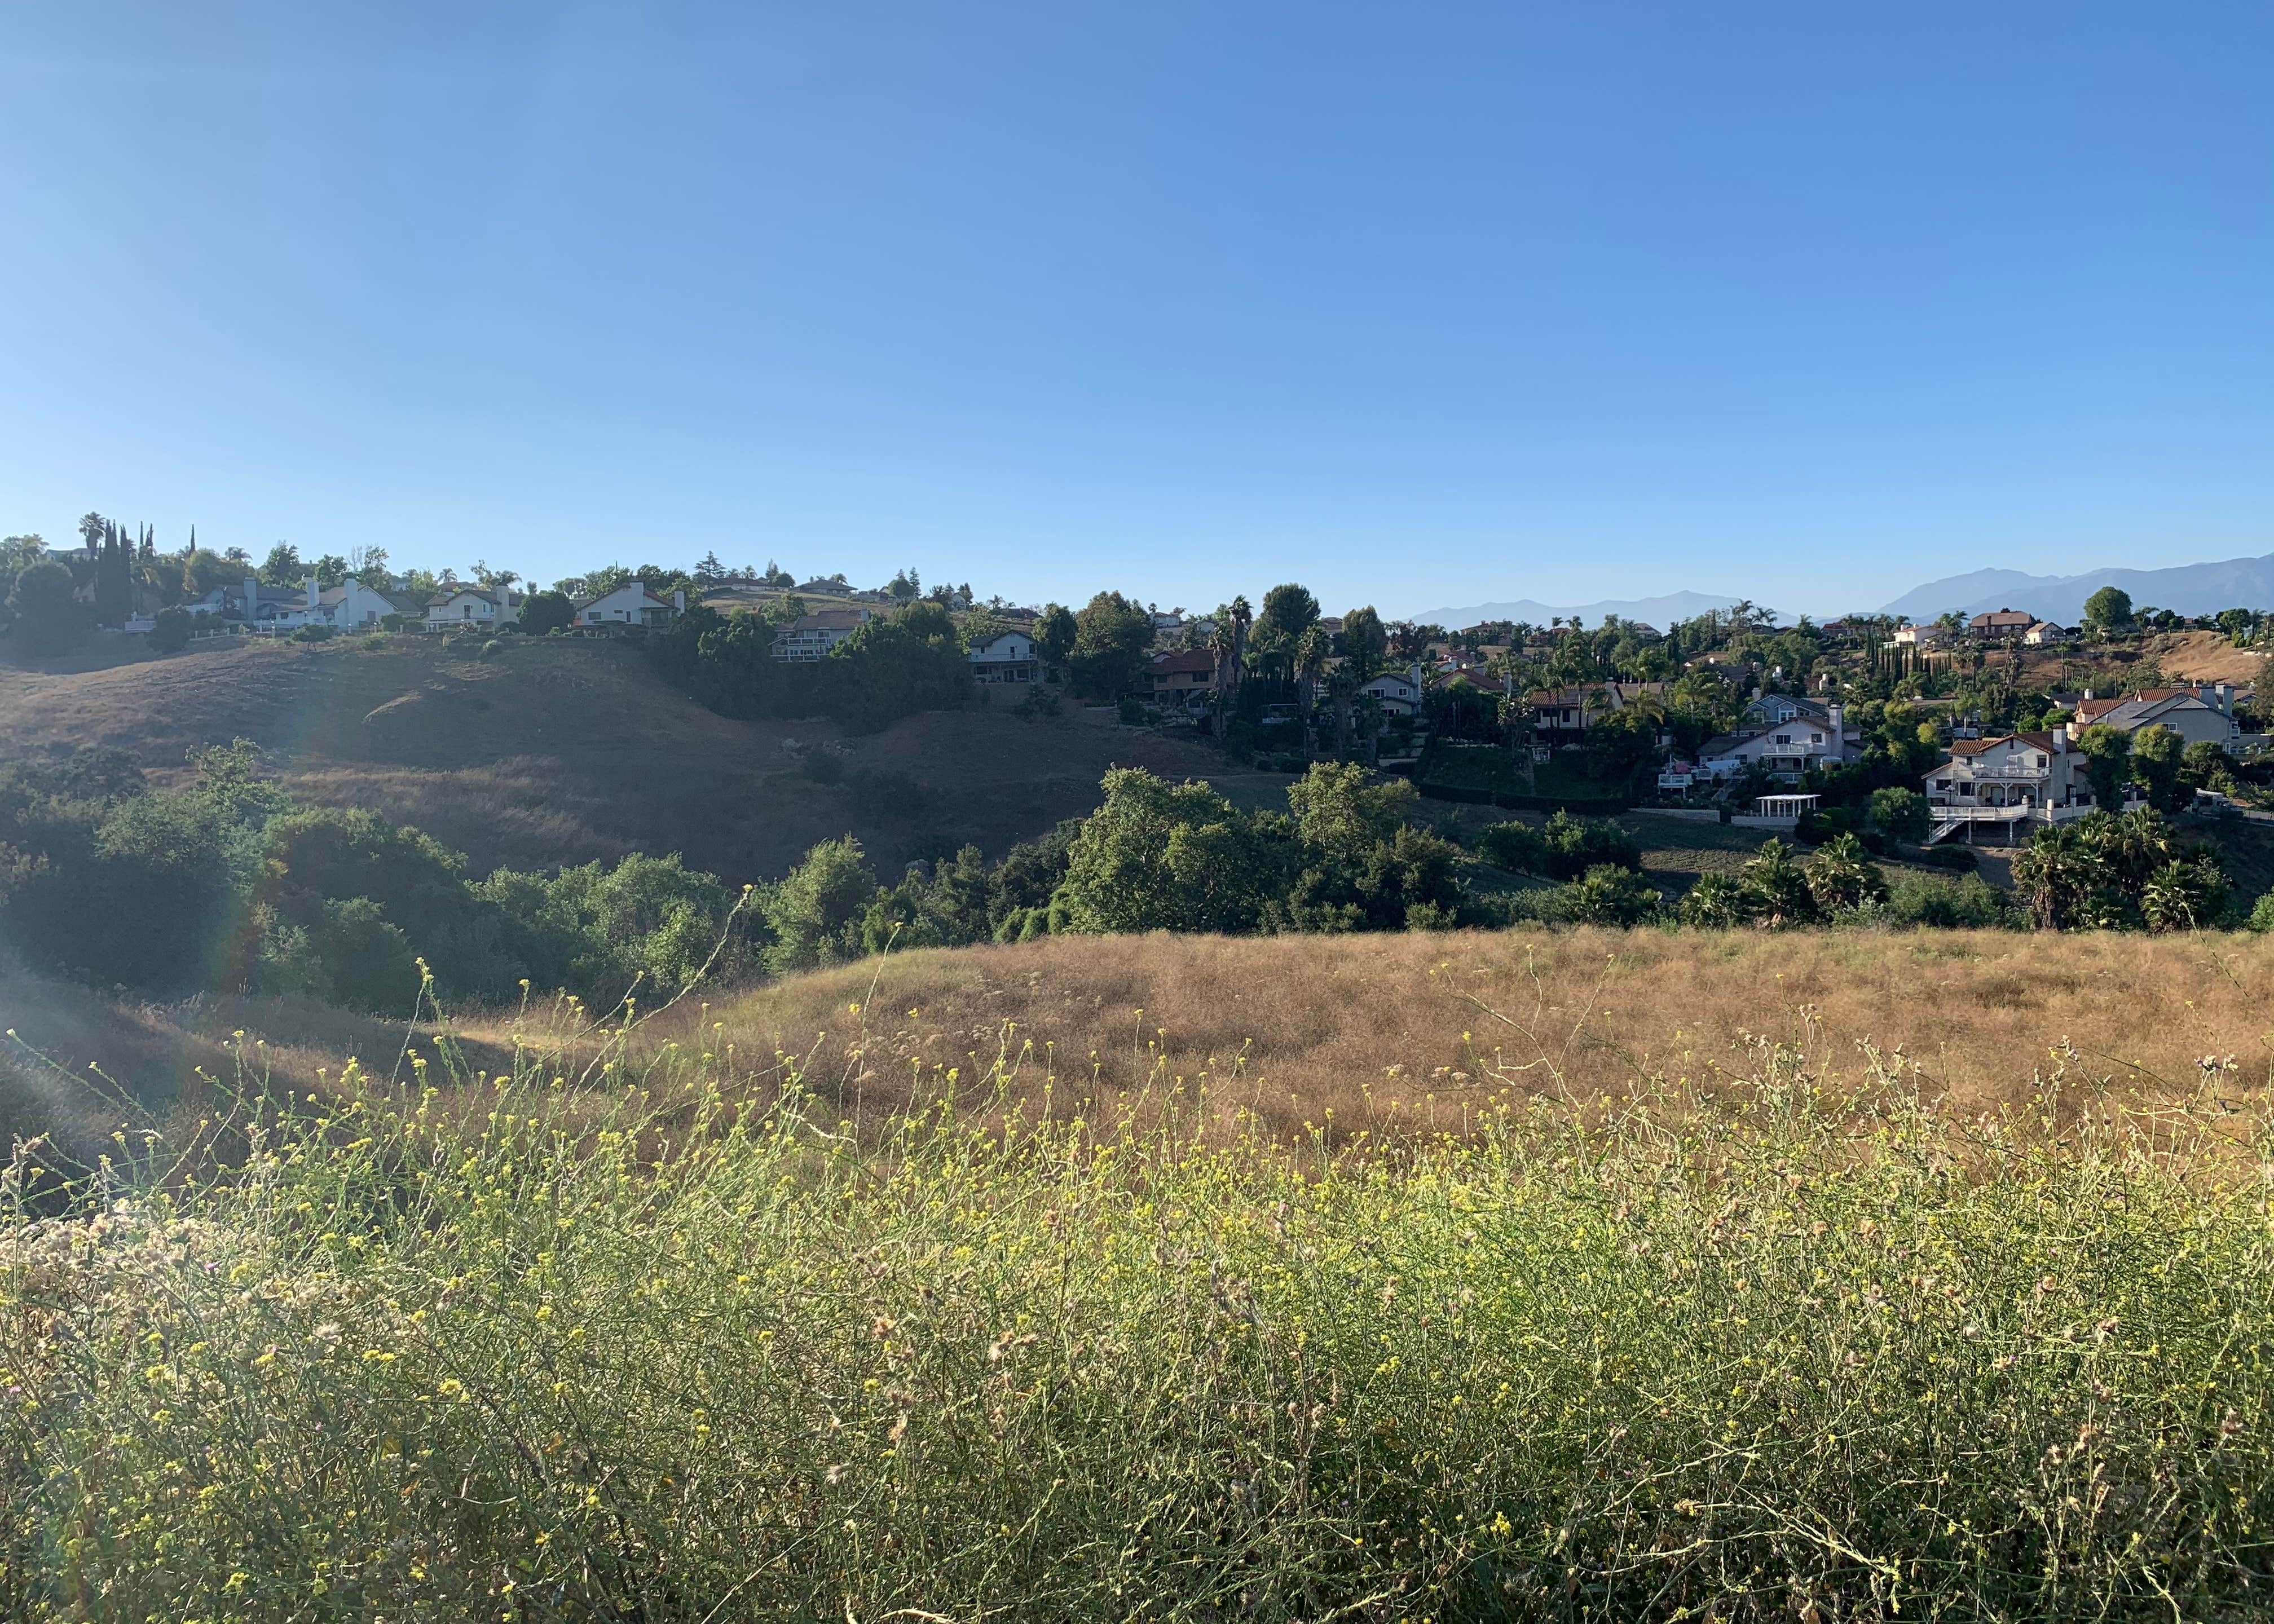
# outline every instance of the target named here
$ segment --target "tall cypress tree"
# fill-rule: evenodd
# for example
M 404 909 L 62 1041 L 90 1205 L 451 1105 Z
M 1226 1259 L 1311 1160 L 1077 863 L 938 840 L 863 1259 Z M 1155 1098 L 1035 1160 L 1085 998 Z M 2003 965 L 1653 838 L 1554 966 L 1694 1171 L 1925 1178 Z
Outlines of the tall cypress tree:
M 132 607 L 132 545 L 123 530 L 114 523 L 106 521 L 102 528 L 95 572 L 95 605 L 97 623 L 105 626 L 122 626 Z

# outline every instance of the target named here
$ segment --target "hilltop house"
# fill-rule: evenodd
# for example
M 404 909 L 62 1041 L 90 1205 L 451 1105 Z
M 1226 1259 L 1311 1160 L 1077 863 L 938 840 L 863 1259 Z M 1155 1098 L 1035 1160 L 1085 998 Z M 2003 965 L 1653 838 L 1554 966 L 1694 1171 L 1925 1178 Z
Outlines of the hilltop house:
M 1422 694 L 1420 673 L 1418 666 L 1406 673 L 1384 673 L 1362 684 L 1358 691 L 1360 695 L 1374 695 L 1384 714 L 1412 717 L 1419 714 Z
M 2022 635 L 2023 643 L 2029 646 L 2044 646 L 2072 640 L 2074 635 L 2073 631 L 2049 621 L 2042 621 L 2032 624 Z
M 2209 741 L 2232 750 L 2240 742 L 2240 727 L 2233 712 L 2233 689 L 2230 684 L 2221 684 L 2142 689 L 2114 699 L 2097 699 L 2088 693 L 2067 725 L 2067 738 L 2073 742 L 2088 726 L 2106 725 L 2127 733 L 2160 723 L 2190 743 Z
M 2033 615 L 2024 612 L 2003 609 L 1975 615 L 1969 622 L 1966 629 L 1972 637 L 1995 639 L 2023 636 L 2036 622 Z
M 1924 776 L 1925 793 L 1934 819 L 1929 844 L 1965 828 L 1970 836 L 1977 827 L 2009 831 L 2027 823 L 2051 823 L 2082 816 L 2093 806 L 2082 753 L 2073 750 L 2067 732 L 2055 729 L 1954 742 L 1947 760 Z
M 652 595 L 641 582 L 635 580 L 607 593 L 581 604 L 576 607 L 574 625 L 578 628 L 606 632 L 666 626 L 674 614 L 685 613 L 685 590 L 676 590 L 668 604 Z
M 320 591 L 316 604 L 324 623 L 344 629 L 368 629 L 389 614 L 412 615 L 418 608 L 415 599 L 378 590 L 351 577 L 337 586 Z
M 1187 710 L 1200 709 L 1216 690 L 1219 659 L 1213 650 L 1199 650 L 1156 655 L 1147 661 L 1143 675 L 1156 701 Z
M 1662 696 L 1668 686 L 1664 681 L 1606 682 L 1531 691 L 1526 697 L 1532 708 L 1537 744 L 1553 747 L 1584 743 L 1586 730 L 1602 717 L 1623 711 L 1645 695 Z M 1480 673 L 1464 673 L 1475 682 Z
M 1794 695 L 1767 695 L 1753 700 L 1736 732 L 1711 739 L 1699 748 L 1696 775 L 1714 781 L 1735 778 L 1757 763 L 1779 780 L 1797 780 L 1804 771 L 1853 761 L 1861 755 L 1860 733 L 1847 727 L 1842 706 Z
M 1039 669 L 1032 635 L 1023 631 L 1005 630 L 970 646 L 968 655 L 975 681 L 983 684 L 1019 683 L 1030 685 L 1038 680 Z
M 1946 635 L 1945 628 L 1938 624 L 1909 624 L 1898 628 L 1893 635 L 1894 643 L 1905 646 L 1928 647 L 1944 641 Z
M 502 583 L 487 589 L 469 585 L 452 587 L 429 598 L 425 604 L 425 628 L 429 631 L 492 628 L 518 620 L 523 597 Z
M 824 658 L 874 616 L 870 609 L 857 607 L 824 610 L 801 616 L 779 629 L 770 650 L 772 658 L 787 663 L 813 663 Z

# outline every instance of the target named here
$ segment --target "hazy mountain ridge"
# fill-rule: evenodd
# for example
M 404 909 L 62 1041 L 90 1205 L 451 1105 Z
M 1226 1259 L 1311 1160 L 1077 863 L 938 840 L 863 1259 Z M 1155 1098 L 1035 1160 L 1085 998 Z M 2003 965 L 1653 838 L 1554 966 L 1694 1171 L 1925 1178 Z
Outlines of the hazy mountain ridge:
M 1743 600 L 1734 597 L 1704 594 L 1686 590 L 1638 600 L 1607 600 L 1576 605 L 1553 605 L 1528 599 L 1425 610 L 1409 617 L 1414 623 L 1442 625 L 1453 630 L 1492 620 L 1520 621 L 1543 627 L 1558 619 L 1568 620 L 1576 615 L 1592 627 L 1612 614 L 1665 629 L 1674 621 L 1692 619 L 1711 610 L 1725 610 Z
M 2114 586 L 2128 593 L 2135 603 L 2195 616 L 2238 606 L 2262 609 L 2274 607 L 2274 553 L 2264 556 L 2147 569 L 2105 568 L 2070 576 L 2038 575 L 2007 569 L 1985 569 L 1925 583 L 1887 604 L 1880 613 L 1925 621 L 1952 610 L 1968 615 L 2009 607 L 2030 612 L 2040 618 L 2071 625 L 2082 619 L 2085 599 L 2104 586 Z

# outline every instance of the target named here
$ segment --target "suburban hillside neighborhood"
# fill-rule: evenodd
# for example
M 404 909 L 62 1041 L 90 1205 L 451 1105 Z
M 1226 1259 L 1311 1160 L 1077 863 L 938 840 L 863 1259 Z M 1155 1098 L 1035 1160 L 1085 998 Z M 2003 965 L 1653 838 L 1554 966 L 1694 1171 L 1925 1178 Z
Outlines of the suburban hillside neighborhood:
M 2165 755 L 2201 805 L 2250 811 L 2272 799 L 2255 669 L 2274 621 L 2253 606 L 2184 617 L 2102 589 L 2073 628 L 2041 619 L 2026 603 L 1916 622 L 1871 615 L 1790 623 L 1744 602 L 1660 627 L 1609 615 L 1590 627 L 1575 615 L 1452 627 L 1384 620 L 1371 606 L 1331 616 L 1299 584 L 1200 612 L 1102 592 L 1079 609 L 976 598 L 970 585 L 924 587 L 914 568 L 870 588 L 835 576 L 724 568 L 713 553 L 689 568 L 614 567 L 545 587 L 480 562 L 467 575 L 393 570 L 384 553 L 307 559 L 282 543 L 257 563 L 241 549 L 158 549 L 154 531 L 87 515 L 75 547 L 18 536 L 0 544 L 5 643 L 25 656 L 107 647 L 167 652 L 214 638 L 378 635 L 629 637 L 646 640 L 712 708 L 787 714 L 825 707 L 813 686 L 925 616 L 926 693 L 868 695 L 876 715 L 1004 695 L 1013 704 L 1111 706 L 1123 725 L 1188 734 L 1248 767 L 1293 771 L 1327 759 L 1412 777 L 1423 795 L 1540 810 L 1652 807 L 1788 825 L 1870 826 L 1856 808 L 1883 789 L 1915 793 L 1927 809 L 1926 842 L 2010 845 L 2104 804 L 2149 796 Z M 760 695 L 749 660 L 760 657 L 805 681 Z M 730 644 L 742 675 L 733 696 L 716 692 Z M 2213 649 L 2228 657 L 2216 675 L 2188 665 Z

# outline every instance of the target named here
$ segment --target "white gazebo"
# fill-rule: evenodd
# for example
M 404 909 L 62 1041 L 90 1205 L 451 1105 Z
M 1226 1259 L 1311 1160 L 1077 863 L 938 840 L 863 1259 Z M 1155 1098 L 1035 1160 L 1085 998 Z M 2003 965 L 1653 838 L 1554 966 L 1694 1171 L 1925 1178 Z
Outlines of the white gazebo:
M 1748 820 L 1757 826 L 1795 828 L 1802 817 L 1818 809 L 1821 796 L 1812 793 L 1782 793 L 1757 797 L 1755 819 Z

